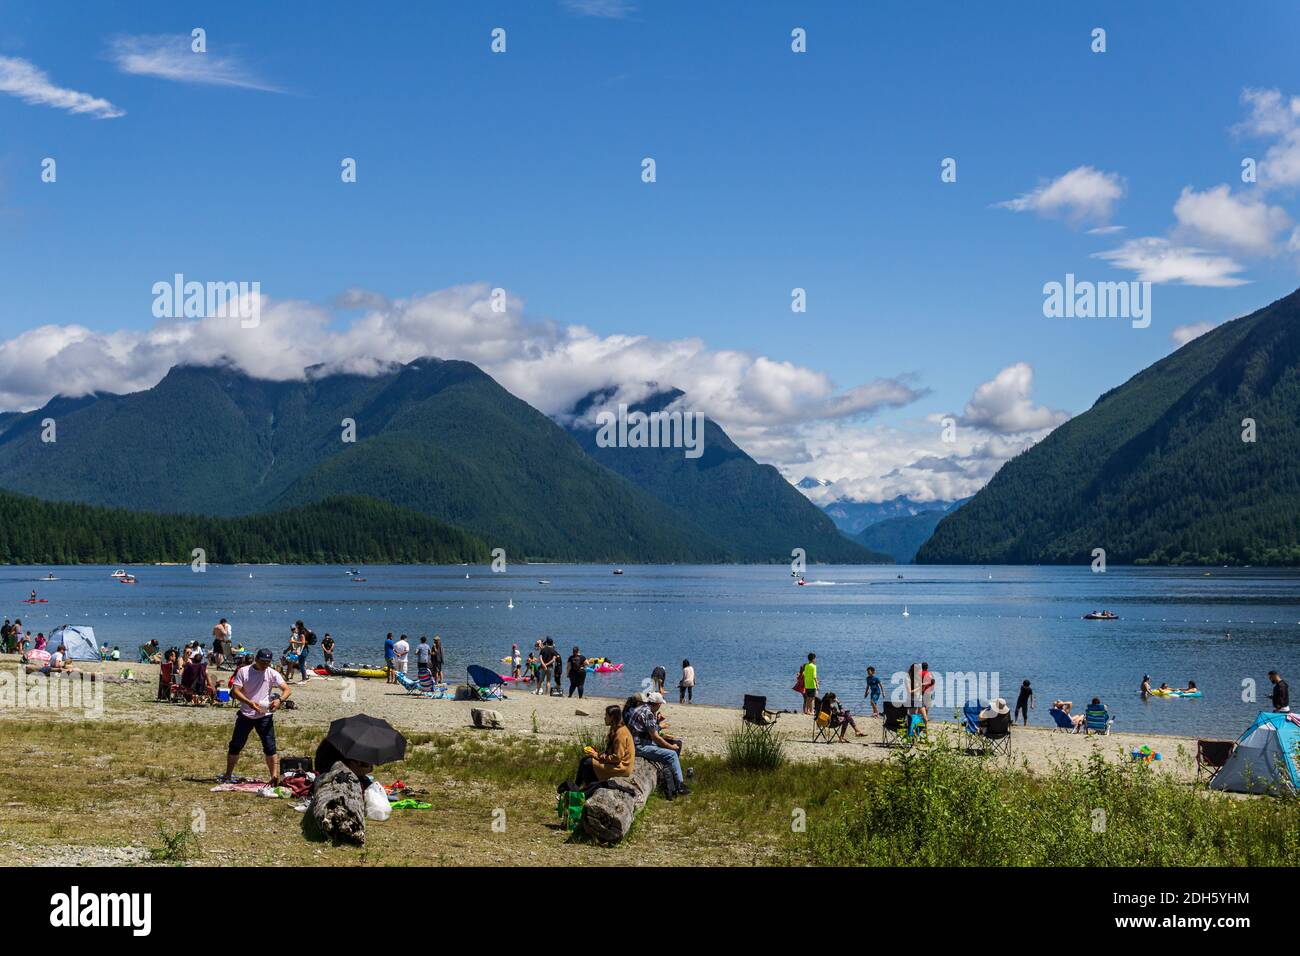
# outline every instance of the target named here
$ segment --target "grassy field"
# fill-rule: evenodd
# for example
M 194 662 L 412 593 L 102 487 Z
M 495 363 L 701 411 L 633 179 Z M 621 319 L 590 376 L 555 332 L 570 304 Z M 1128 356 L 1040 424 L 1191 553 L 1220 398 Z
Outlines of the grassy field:
M 26 721 L 3 724 L 8 765 L 0 789 L 0 863 L 75 862 L 91 848 L 132 846 L 141 859 L 202 865 L 405 865 L 842 864 L 1076 865 L 1089 864 L 1290 865 L 1300 850 L 1300 804 L 1296 800 L 1227 798 L 1152 775 L 1143 765 L 1077 764 L 1037 776 L 938 746 L 873 765 L 856 761 L 776 762 L 775 769 L 741 770 L 720 757 L 686 761 L 696 770 L 693 795 L 674 801 L 652 798 L 630 837 L 617 847 L 600 847 L 559 830 L 554 812 L 554 784 L 573 773 L 581 742 L 562 746 L 493 732 L 411 735 L 406 761 L 380 769 L 383 781 L 399 778 L 430 793 L 431 811 L 397 811 L 388 822 L 370 824 L 364 849 L 306 841 L 290 801 L 208 792 L 223 764 L 226 728 L 202 724 Z M 324 728 L 287 727 L 280 730 L 282 754 L 311 754 Z M 740 746 L 732 758 L 772 767 L 773 755 Z M 238 769 L 248 775 L 263 770 L 254 739 Z

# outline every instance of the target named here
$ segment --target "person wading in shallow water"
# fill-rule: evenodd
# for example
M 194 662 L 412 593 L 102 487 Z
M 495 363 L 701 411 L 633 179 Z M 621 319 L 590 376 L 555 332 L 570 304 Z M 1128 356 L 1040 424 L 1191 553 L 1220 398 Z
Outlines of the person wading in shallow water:
M 261 742 L 272 786 L 278 784 L 279 761 L 273 719 L 274 712 L 291 696 L 291 689 L 282 675 L 271 667 L 273 655 L 270 649 L 262 648 L 257 651 L 253 664 L 239 668 L 231 680 L 231 694 L 241 704 L 229 745 L 226 771 L 223 780 L 228 781 L 232 776 L 239 757 L 250 733 L 255 730 Z M 273 695 L 273 690 L 280 692 Z

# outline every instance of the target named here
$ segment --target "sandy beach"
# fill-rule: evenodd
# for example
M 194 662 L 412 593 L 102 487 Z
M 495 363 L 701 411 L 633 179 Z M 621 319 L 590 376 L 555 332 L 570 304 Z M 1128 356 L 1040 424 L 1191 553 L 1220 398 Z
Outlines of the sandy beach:
M 414 697 L 382 680 L 319 678 L 291 687 L 297 708 L 277 713 L 277 726 L 323 727 L 336 718 L 360 712 L 382 717 L 404 732 L 480 735 L 487 733 L 567 743 L 583 732 L 598 732 L 604 704 L 620 701 L 589 696 L 585 699 L 535 696 L 525 689 L 507 692 L 507 699 L 484 704 L 502 715 L 503 731 L 475 730 L 470 719 L 471 702 Z M 1146 744 L 1163 756 L 1152 766 L 1181 780 L 1195 779 L 1195 738 L 1122 732 L 1123 710 L 1117 711 L 1117 726 L 1109 736 L 1070 734 L 1041 726 L 1015 727 L 1012 740 L 1012 762 L 1032 773 L 1045 773 L 1063 761 L 1085 761 L 1095 752 L 1115 761 L 1131 760 L 1131 751 Z M 192 707 L 156 702 L 157 666 L 120 663 L 78 665 L 86 670 L 116 674 L 129 667 L 137 679 L 134 683 L 105 685 L 103 720 L 169 722 L 228 725 L 234 720 L 235 707 Z M 812 743 L 812 720 L 799 713 L 784 713 L 776 726 L 786 743 L 789 757 L 799 762 L 832 759 L 887 760 L 892 750 L 881 745 L 880 720 L 856 715 L 863 734 L 842 744 Z M 671 732 L 686 740 L 685 765 L 692 753 L 716 755 L 724 754 L 726 735 L 741 726 L 739 701 L 735 709 L 692 704 L 678 705 L 672 697 L 665 706 Z M 931 738 L 961 738 L 952 714 L 936 708 L 931 717 Z M 0 654 L 0 672 L 15 672 L 17 657 Z M 55 712 L 56 719 L 85 719 L 80 710 Z M 1034 710 L 1032 720 L 1046 719 L 1046 711 Z M 246 756 L 251 768 L 255 758 Z

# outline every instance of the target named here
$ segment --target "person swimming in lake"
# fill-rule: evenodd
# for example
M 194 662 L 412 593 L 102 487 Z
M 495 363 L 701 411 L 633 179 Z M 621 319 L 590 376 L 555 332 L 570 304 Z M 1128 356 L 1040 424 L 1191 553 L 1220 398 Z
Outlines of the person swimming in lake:
M 1195 680 L 1189 680 L 1186 687 L 1180 689 L 1183 694 L 1199 693 Z

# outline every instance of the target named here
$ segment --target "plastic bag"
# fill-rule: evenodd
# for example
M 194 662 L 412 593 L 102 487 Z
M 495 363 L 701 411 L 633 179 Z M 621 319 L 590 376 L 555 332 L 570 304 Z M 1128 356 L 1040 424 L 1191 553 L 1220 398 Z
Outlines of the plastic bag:
M 392 809 L 387 793 L 382 785 L 375 780 L 365 789 L 365 807 L 367 820 L 384 821 L 391 817 Z

